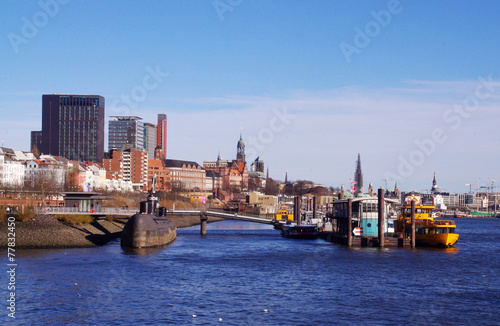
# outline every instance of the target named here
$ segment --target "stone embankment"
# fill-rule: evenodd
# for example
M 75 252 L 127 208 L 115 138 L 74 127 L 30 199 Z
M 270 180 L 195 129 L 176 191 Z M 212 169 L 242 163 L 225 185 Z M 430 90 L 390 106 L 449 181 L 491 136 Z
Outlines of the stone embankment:
M 127 219 L 117 219 L 112 221 L 104 220 L 97 220 L 89 224 L 73 225 L 68 225 L 64 224 L 52 216 L 48 215 L 41 215 L 23 222 L 16 221 L 15 226 L 15 248 L 20 249 L 63 248 L 93 247 L 103 245 L 114 239 L 119 238 Z M 189 216 L 175 217 L 170 217 L 177 228 L 187 227 L 200 224 L 200 220 L 199 216 Z M 7 248 L 8 232 L 9 234 L 7 219 L 0 222 L 0 248 Z M 210 218 L 209 222 L 220 220 L 216 218 Z

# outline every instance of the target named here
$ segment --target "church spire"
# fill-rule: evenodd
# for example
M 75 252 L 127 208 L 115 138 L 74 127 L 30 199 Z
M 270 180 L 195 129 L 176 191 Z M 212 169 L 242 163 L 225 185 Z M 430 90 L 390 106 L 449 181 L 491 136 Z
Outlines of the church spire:
M 354 180 L 356 183 L 357 188 L 356 193 L 362 193 L 363 191 L 363 177 L 362 173 L 361 166 L 360 154 L 358 152 L 358 157 L 355 174 L 354 176 Z
M 220 150 L 219 150 L 217 159 L 216 163 L 217 161 L 217 166 L 220 166 L 221 164 L 221 160 L 222 162 L 220 154 Z
M 242 138 L 242 128 L 240 131 L 240 138 L 237 144 L 237 161 L 241 162 L 245 162 L 245 144 Z

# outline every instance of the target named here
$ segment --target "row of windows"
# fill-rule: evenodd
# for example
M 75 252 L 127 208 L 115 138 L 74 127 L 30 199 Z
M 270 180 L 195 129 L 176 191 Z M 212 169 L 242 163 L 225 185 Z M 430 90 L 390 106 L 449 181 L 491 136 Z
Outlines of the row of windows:
M 59 107 L 59 120 L 99 120 L 99 109 L 90 107 L 85 108 L 81 107 Z
M 60 120 L 59 123 L 59 128 L 82 128 L 82 127 L 87 129 L 92 128 L 96 129 L 98 128 L 97 121 L 89 120 Z
M 99 106 L 99 102 L 100 98 L 95 96 L 61 96 L 59 97 L 60 101 L 60 105 L 63 106 Z

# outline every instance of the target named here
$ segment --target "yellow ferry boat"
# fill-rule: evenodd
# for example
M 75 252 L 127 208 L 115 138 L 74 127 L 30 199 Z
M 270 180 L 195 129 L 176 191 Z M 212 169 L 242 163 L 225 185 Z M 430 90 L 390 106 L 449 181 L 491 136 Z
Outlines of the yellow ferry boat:
M 282 229 L 282 226 L 288 223 L 294 222 L 294 215 L 287 210 L 282 208 L 278 212 L 275 216 L 274 223 L 274 228 L 277 229 Z
M 290 221 L 294 222 L 294 215 L 287 210 L 283 209 L 280 209 L 276 215 L 275 217 L 276 221 L 285 221 L 283 222 Z
M 404 232 L 407 237 L 411 234 L 411 201 L 415 200 L 415 238 L 416 246 L 451 247 L 456 243 L 459 237 L 459 234 L 455 232 L 456 226 L 454 221 L 450 220 L 434 220 L 434 214 L 435 206 L 423 206 L 419 196 L 412 196 L 407 199 L 407 204 L 401 207 L 401 215 L 398 219 L 396 226 L 396 232 Z

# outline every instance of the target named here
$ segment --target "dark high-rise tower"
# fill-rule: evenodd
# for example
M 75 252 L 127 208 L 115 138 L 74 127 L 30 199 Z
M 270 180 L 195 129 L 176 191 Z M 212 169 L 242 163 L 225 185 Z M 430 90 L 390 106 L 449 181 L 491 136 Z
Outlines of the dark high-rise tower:
M 42 123 L 41 140 L 37 140 L 39 144 L 31 144 L 37 146 L 40 153 L 64 157 L 71 160 L 84 161 L 102 162 L 104 154 L 104 134 L 105 112 L 105 102 L 103 96 L 93 95 L 71 95 L 53 94 L 51 95 L 43 95 L 42 100 Z
M 363 177 L 362 173 L 361 166 L 360 154 L 358 152 L 358 157 L 355 174 L 354 176 L 354 180 L 356 183 L 356 193 L 362 193 L 363 191 Z

